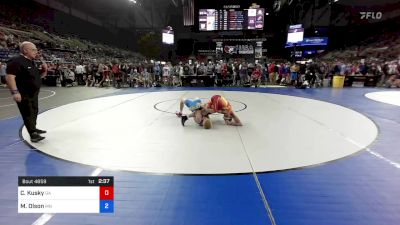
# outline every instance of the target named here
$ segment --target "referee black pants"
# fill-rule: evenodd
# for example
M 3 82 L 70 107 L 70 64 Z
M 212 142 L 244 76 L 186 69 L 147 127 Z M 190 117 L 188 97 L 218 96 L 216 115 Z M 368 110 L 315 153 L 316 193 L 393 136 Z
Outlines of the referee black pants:
M 35 92 L 37 93 L 31 94 L 21 94 L 21 102 L 17 103 L 20 112 L 24 122 L 25 127 L 26 127 L 29 134 L 31 134 L 35 131 L 36 127 L 36 123 L 38 112 L 38 99 L 39 91 Z

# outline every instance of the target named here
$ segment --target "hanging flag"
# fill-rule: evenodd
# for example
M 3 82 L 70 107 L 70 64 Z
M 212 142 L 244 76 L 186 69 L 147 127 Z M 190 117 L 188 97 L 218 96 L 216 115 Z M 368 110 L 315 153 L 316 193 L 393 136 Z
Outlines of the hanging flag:
M 184 0 L 183 9 L 183 16 L 184 26 L 193 26 L 194 24 L 194 0 Z

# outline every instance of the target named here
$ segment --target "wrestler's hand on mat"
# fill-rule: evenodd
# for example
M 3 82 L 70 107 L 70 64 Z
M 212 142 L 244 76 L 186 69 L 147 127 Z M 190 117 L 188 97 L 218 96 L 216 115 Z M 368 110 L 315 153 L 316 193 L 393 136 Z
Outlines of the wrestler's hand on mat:
M 176 114 L 179 118 L 182 117 L 182 112 L 176 112 Z

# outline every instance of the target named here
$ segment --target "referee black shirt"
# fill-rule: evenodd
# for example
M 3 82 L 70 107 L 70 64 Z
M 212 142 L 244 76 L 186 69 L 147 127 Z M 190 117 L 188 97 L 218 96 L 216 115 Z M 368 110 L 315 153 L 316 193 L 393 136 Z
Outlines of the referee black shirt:
M 7 64 L 7 74 L 11 74 L 16 76 L 16 84 L 18 89 L 21 94 L 31 95 L 39 91 L 42 82 L 39 70 L 36 65 L 34 61 L 26 58 L 21 55 L 20 56 L 10 59 Z

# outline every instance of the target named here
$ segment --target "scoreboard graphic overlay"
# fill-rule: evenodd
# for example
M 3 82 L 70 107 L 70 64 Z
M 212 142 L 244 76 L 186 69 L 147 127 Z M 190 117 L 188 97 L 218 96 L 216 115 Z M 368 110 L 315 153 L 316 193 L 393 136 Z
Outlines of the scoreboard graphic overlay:
M 18 179 L 18 213 L 114 213 L 114 177 L 34 177 L 20 176 Z

